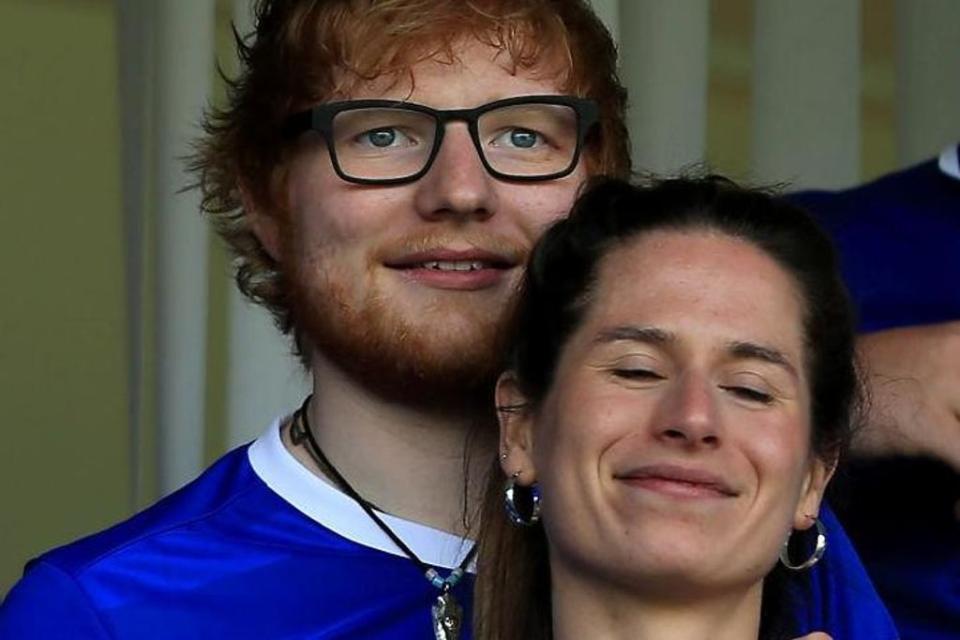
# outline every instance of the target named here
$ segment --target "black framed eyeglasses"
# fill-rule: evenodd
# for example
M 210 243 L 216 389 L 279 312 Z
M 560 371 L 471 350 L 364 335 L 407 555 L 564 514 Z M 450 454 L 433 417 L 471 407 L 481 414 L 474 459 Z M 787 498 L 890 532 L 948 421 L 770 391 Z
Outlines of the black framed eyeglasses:
M 593 100 L 571 96 L 544 95 L 516 97 L 495 101 L 470 109 L 439 110 L 411 102 L 383 100 L 355 100 L 322 104 L 289 117 L 285 124 L 285 133 L 294 137 L 306 131 L 317 131 L 324 137 L 334 169 L 343 180 L 360 184 L 394 184 L 416 181 L 429 170 L 441 147 L 446 124 L 453 121 L 465 121 L 483 165 L 492 176 L 510 181 L 544 181 L 566 176 L 576 168 L 586 135 L 598 119 L 598 107 Z

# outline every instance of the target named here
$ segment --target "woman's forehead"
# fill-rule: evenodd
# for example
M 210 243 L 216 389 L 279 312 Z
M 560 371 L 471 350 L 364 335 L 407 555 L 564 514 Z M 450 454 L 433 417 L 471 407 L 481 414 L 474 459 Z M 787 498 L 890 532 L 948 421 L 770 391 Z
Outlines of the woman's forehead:
M 795 281 L 776 261 L 755 245 L 738 238 L 711 231 L 654 231 L 615 247 L 601 260 L 586 321 L 592 325 L 654 326 L 676 333 L 687 331 L 698 335 L 711 332 L 729 342 L 740 341 L 779 345 L 790 352 L 803 352 L 803 305 Z

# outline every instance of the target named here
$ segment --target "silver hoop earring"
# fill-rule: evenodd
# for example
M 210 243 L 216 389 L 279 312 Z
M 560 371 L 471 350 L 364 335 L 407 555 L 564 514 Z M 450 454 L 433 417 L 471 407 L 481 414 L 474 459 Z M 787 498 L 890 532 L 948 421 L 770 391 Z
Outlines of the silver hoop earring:
M 538 487 L 535 483 L 528 487 L 522 487 L 516 483 L 519 473 L 514 474 L 507 480 L 504 491 L 504 502 L 508 518 L 513 525 L 520 526 L 531 526 L 537 523 L 540 517 L 540 505 L 541 499 Z M 518 506 L 518 497 L 521 504 Z
M 785 568 L 795 571 L 801 571 L 806 570 L 814 566 L 823 556 L 827 546 L 826 533 L 825 528 L 818 518 L 814 518 L 817 536 L 815 548 L 811 556 L 805 561 L 797 565 L 792 564 L 789 555 L 789 544 L 793 534 L 785 541 L 780 553 L 779 559 Z

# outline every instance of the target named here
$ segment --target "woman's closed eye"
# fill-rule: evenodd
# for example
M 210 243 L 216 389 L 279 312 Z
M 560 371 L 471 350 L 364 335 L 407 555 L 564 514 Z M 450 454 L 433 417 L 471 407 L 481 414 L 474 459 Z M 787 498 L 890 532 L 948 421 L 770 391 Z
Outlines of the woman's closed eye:
M 638 353 L 633 352 L 616 354 L 611 357 L 597 362 L 595 366 L 613 378 L 624 382 L 649 383 L 657 382 L 666 379 L 668 373 L 663 362 L 659 358 L 647 353 Z
M 772 403 L 775 399 L 773 395 L 767 391 L 750 386 L 738 385 L 721 385 L 720 388 L 730 393 L 740 399 L 753 403 L 767 405 Z
M 617 367 L 612 370 L 613 375 L 619 378 L 630 380 L 651 381 L 666 379 L 663 375 L 653 369 L 633 367 Z

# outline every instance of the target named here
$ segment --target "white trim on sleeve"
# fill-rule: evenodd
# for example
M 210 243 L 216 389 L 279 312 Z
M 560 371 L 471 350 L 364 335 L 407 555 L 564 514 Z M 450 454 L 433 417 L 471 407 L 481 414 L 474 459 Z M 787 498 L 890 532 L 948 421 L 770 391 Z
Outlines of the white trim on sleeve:
M 960 145 L 955 144 L 944 149 L 939 158 L 939 167 L 944 173 L 956 179 L 960 180 L 960 159 L 958 159 L 958 150 L 960 150 Z

